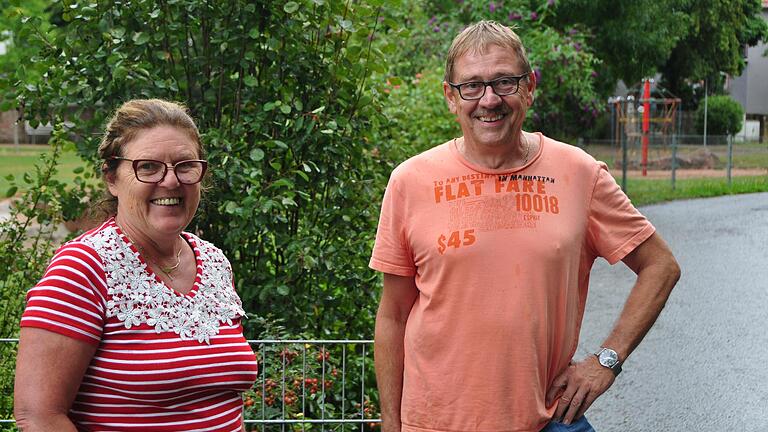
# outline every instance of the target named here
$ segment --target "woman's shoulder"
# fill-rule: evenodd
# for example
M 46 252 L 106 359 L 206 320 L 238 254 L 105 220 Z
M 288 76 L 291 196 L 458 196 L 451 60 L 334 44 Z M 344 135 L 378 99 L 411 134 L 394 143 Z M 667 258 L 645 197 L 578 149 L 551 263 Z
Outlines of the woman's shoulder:
M 55 251 L 54 258 L 65 256 L 79 255 L 84 254 L 92 256 L 99 262 L 99 245 L 104 242 L 100 240 L 105 234 L 105 230 L 108 226 L 108 221 L 106 221 L 99 226 L 87 231 L 68 241 L 63 244 Z
M 54 257 L 85 253 L 92 256 L 98 261 L 102 261 L 102 256 L 110 243 L 119 236 L 114 229 L 114 220 L 108 219 L 98 226 L 83 233 L 61 245 L 55 253 Z

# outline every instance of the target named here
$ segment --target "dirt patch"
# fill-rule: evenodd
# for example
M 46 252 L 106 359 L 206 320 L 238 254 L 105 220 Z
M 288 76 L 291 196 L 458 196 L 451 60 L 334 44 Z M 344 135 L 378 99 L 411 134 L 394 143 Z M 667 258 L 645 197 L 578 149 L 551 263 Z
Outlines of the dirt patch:
M 727 178 L 727 170 L 707 169 L 678 169 L 676 172 L 676 179 L 699 178 Z M 732 177 L 768 175 L 768 169 L 758 169 L 732 169 L 731 172 Z M 647 170 L 647 174 L 644 178 L 653 179 L 671 179 L 672 174 L 671 170 Z M 628 177 L 633 178 L 643 178 L 642 170 L 627 170 Z M 622 174 L 621 168 L 610 171 L 616 178 L 620 178 Z

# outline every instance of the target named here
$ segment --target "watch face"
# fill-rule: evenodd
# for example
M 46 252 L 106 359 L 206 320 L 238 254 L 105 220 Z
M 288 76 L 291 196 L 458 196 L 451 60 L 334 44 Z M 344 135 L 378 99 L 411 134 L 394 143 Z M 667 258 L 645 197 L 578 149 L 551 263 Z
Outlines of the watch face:
M 613 350 L 609 349 L 602 349 L 598 357 L 600 364 L 606 367 L 611 368 L 618 363 L 618 357 L 617 353 Z

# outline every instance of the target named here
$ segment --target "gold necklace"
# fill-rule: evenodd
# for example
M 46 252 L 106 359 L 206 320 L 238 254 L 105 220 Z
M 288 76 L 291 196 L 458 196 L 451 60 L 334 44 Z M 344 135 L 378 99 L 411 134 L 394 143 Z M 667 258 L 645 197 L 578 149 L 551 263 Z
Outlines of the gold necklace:
M 524 134 L 521 134 L 523 141 L 524 139 L 526 150 L 524 158 L 523 165 L 527 164 L 529 156 L 531 146 L 530 143 L 527 138 Z M 454 145 L 459 153 L 463 155 L 464 153 L 459 147 L 459 146 L 458 142 L 456 138 L 453 139 Z
M 171 266 L 164 266 L 155 260 L 150 257 L 146 250 L 131 238 L 125 230 L 121 229 L 130 242 L 137 248 L 142 256 L 144 256 L 147 261 L 153 263 L 172 281 L 174 280 L 172 274 L 180 265 L 180 255 L 183 248 L 179 248 L 178 252 L 176 254 L 176 263 Z
M 158 263 L 156 263 L 162 272 L 172 280 L 174 280 L 174 279 L 171 274 L 172 273 L 180 266 L 180 254 L 183 248 L 179 248 L 179 250 L 176 255 L 176 259 L 177 259 L 176 263 L 172 266 L 168 267 L 163 266 Z

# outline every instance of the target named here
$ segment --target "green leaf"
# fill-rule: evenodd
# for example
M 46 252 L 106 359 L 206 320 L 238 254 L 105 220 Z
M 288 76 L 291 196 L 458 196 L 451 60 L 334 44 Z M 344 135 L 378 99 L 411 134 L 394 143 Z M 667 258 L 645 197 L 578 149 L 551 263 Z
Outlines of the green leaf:
M 287 296 L 290 294 L 290 290 L 288 286 L 286 285 L 280 285 L 276 288 L 276 292 L 282 296 Z
M 283 105 L 280 107 L 280 111 L 284 114 L 288 114 L 290 113 L 292 109 L 290 105 Z
M 293 1 L 290 1 L 285 4 L 283 8 L 286 13 L 291 14 L 297 11 L 299 7 L 298 3 Z
M 288 197 L 284 197 L 282 200 L 282 204 L 286 206 L 297 206 L 297 204 L 292 198 Z
M 229 214 L 232 214 L 236 213 L 239 207 L 237 203 L 233 201 L 229 201 L 226 205 L 225 208 L 225 212 Z
M 132 38 L 133 42 L 137 45 L 143 45 L 147 43 L 150 39 L 150 35 L 148 33 L 140 32 L 135 32 Z
M 126 78 L 129 72 L 130 71 L 126 68 L 122 66 L 117 66 L 113 71 L 113 78 L 116 80 L 122 80 Z
M 6 191 L 6 195 L 4 196 L 8 197 L 6 198 L 14 196 L 18 190 L 18 187 L 16 186 L 12 186 Z
M 80 174 L 84 172 L 84 167 L 81 166 L 76 168 L 73 171 L 73 173 L 78 174 Z
M 249 37 L 253 39 L 258 39 L 261 34 L 258 28 L 255 27 L 251 29 L 249 33 Z
M 265 155 L 264 151 L 259 148 L 254 148 L 250 153 L 250 159 L 257 162 L 263 160 Z
M 362 45 L 356 44 L 354 45 L 348 45 L 347 50 L 348 54 L 352 57 L 358 57 L 361 53 L 363 49 Z
M 109 32 L 112 37 L 116 39 L 121 39 L 125 36 L 126 30 L 125 28 L 121 27 L 113 27 Z
M 249 75 L 250 76 L 245 77 L 243 81 L 246 86 L 249 87 L 255 87 L 257 84 L 257 78 Z

